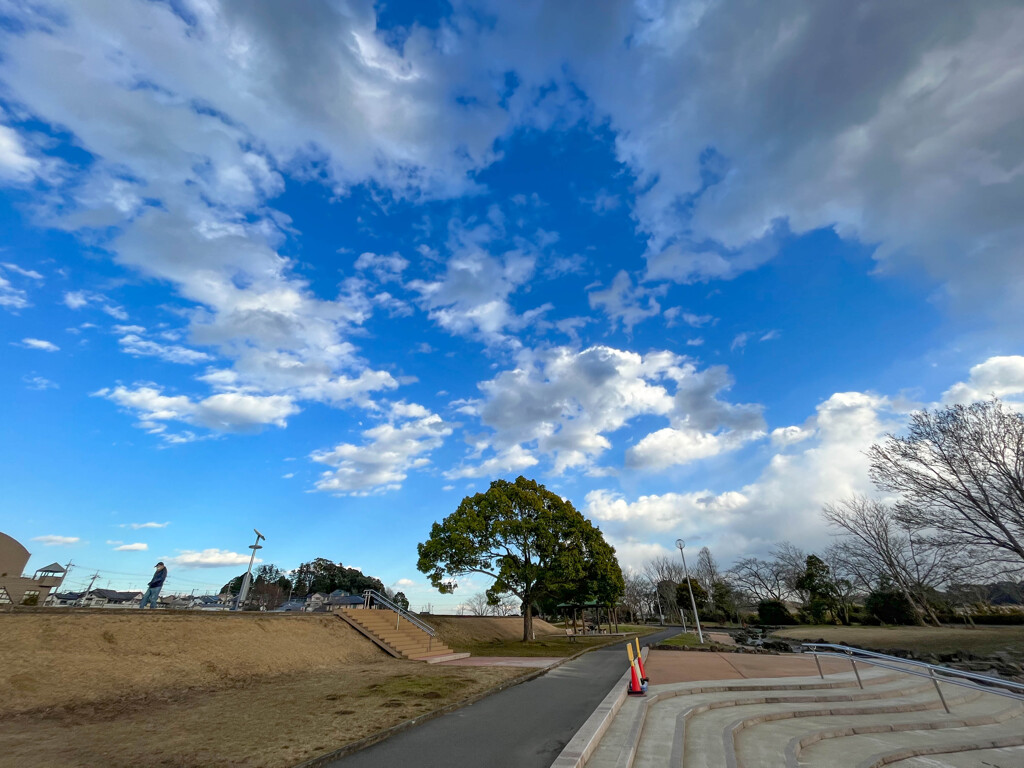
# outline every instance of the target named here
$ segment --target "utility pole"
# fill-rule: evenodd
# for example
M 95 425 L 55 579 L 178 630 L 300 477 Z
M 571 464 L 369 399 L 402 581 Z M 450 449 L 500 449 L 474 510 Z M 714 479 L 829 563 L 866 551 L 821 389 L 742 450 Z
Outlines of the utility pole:
M 257 537 L 255 543 L 248 547 L 253 550 L 249 563 L 248 569 L 241 586 L 235 603 L 234 610 L 239 610 L 244 604 L 248 591 L 251 579 L 251 571 L 255 556 L 257 550 L 263 548 L 259 543 L 261 539 L 265 540 L 266 537 L 261 534 L 258 530 L 254 528 Z
M 98 572 L 95 572 L 91 578 L 89 586 L 83 594 L 80 599 L 82 600 L 82 607 L 85 607 L 85 601 L 93 587 L 94 582 L 99 576 Z

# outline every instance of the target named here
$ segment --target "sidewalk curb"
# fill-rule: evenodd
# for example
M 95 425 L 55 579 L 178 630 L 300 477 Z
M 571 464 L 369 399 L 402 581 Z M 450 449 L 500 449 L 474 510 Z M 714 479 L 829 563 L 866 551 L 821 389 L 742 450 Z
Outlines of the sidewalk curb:
M 402 722 L 359 740 L 343 746 L 333 751 L 296 764 L 293 768 L 322 768 L 332 762 L 374 745 L 408 729 L 451 712 L 471 705 L 505 689 L 533 680 L 555 669 L 588 653 L 617 644 L 609 641 L 609 643 L 586 648 L 553 664 L 505 681 L 493 687 L 480 692 L 466 699 L 453 703 Z
M 580 768 L 586 764 L 598 746 L 605 733 L 627 697 L 630 671 L 628 669 L 617 682 L 580 729 L 576 733 L 552 764 L 551 768 Z M 650 647 L 646 646 L 641 650 L 645 660 Z

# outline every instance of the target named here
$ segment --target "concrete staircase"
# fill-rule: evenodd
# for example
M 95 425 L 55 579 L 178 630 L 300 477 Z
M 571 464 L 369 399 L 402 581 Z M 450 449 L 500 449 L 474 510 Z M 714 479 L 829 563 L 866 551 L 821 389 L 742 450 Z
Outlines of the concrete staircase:
M 571 764 L 590 768 L 776 768 L 872 768 L 898 762 L 903 766 L 1024 766 L 1024 702 L 949 684 L 941 686 L 952 713 L 947 715 L 930 680 L 884 669 L 862 670 L 863 691 L 852 673 L 803 678 L 780 678 L 698 682 L 650 686 L 647 697 L 625 699 L 592 749 L 578 750 Z M 561 756 L 556 766 L 570 764 Z
M 468 657 L 468 653 L 455 653 L 436 637 L 433 638 L 423 630 L 389 610 L 343 608 L 336 612 L 338 616 L 394 657 L 424 661 L 430 663 L 453 660 Z

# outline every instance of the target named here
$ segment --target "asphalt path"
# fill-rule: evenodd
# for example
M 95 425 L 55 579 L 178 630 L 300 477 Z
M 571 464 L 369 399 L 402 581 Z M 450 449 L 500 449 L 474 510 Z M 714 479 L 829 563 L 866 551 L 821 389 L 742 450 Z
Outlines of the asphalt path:
M 421 768 L 447 768 L 451 766 L 499 768 L 548 768 L 561 751 L 628 668 L 624 637 L 622 642 L 587 653 L 533 680 L 504 690 L 475 703 L 400 733 L 378 744 L 329 764 L 333 768 L 378 768 L 405 765 Z M 673 627 L 641 639 L 642 645 L 656 642 L 681 632 L 681 627 Z

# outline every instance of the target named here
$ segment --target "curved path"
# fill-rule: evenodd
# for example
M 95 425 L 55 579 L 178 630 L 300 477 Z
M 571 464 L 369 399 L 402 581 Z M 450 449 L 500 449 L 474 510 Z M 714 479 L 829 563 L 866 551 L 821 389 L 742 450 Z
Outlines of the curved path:
M 628 668 L 624 637 L 622 642 L 587 653 L 531 681 L 503 690 L 476 703 L 429 721 L 364 750 L 329 764 L 333 768 L 375 768 L 404 765 L 420 768 L 448 768 L 452 766 L 487 766 L 491 768 L 549 768 L 561 751 Z M 656 642 L 681 632 L 677 626 L 643 638 L 641 644 Z

